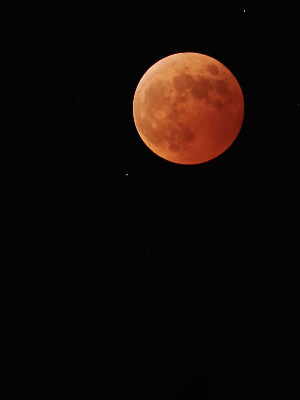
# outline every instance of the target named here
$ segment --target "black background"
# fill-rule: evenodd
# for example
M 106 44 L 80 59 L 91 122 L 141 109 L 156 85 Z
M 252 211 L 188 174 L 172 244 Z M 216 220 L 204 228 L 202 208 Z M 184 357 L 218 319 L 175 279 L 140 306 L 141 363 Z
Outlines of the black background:
M 3 62 L 8 68 L 2 76 L 4 101 L 1 140 L 2 217 L 0 294 L 3 334 L 1 354 L 5 369 L 3 392 L 47 398 L 67 398 L 76 394 L 81 398 L 124 399 L 207 399 L 228 396 L 242 398 L 267 397 L 271 390 L 288 399 L 299 390 L 296 347 L 299 334 L 298 281 L 299 249 L 298 207 L 300 85 L 299 76 L 299 44 L 297 8 L 271 2 L 265 7 L 259 1 L 214 2 L 129 2 L 55 8 L 52 4 L 31 8 L 27 5 L 5 13 Z M 167 162 L 150 151 L 138 136 L 132 116 L 132 102 L 136 86 L 148 68 L 163 57 L 180 52 L 199 52 L 215 58 L 229 68 L 241 85 L 245 101 L 245 117 L 239 137 L 223 155 L 205 164 L 186 166 Z

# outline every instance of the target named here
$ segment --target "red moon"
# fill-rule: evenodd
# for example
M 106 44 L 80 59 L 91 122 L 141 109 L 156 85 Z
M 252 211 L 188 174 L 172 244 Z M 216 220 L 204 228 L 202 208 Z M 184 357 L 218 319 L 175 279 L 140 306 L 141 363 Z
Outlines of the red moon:
M 230 147 L 239 133 L 244 119 L 244 98 L 240 85 L 230 70 L 217 60 L 206 55 L 188 52 L 170 55 L 157 62 L 147 70 L 139 82 L 134 95 L 133 104 L 133 115 L 136 128 L 142 140 L 157 155 L 171 162 L 181 164 L 200 164 L 216 158 Z

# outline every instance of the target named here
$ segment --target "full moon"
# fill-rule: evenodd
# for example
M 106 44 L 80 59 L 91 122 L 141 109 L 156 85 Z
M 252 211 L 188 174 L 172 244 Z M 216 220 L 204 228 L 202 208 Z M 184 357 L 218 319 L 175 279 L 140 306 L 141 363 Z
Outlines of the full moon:
M 237 80 L 230 70 L 217 60 L 206 55 L 195 53 L 187 52 L 170 55 L 158 61 L 148 69 L 139 82 L 134 95 L 133 104 L 133 117 L 136 128 L 143 142 L 157 155 L 171 162 L 179 164 L 200 164 L 216 158 L 227 150 L 237 137 L 241 129 L 244 117 L 244 97 L 240 86 Z

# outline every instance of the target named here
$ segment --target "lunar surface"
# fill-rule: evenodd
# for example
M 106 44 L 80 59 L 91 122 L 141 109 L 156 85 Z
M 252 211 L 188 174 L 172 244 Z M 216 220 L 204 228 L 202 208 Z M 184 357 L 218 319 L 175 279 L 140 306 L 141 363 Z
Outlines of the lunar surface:
M 148 69 L 139 82 L 134 95 L 133 104 L 133 111 L 134 123 L 141 138 L 148 147 L 157 155 L 169 161 L 180 164 L 197 164 L 206 162 L 218 156 L 231 146 L 239 133 L 243 122 L 244 114 L 244 100 L 242 91 L 238 82 L 232 73 L 220 62 L 206 55 L 195 53 L 178 53 L 162 59 Z

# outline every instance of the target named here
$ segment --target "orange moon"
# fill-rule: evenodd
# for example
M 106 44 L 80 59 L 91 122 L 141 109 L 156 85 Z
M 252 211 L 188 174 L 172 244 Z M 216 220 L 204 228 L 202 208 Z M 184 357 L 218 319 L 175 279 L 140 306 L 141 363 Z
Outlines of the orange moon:
M 200 164 L 216 158 L 230 147 L 239 133 L 244 119 L 244 97 L 240 86 L 237 80 L 227 67 L 217 60 L 206 55 L 196 53 L 186 52 L 171 55 L 160 60 L 148 69 L 139 82 L 134 95 L 133 104 L 133 115 L 136 128 L 142 140 L 157 155 L 171 162 L 181 164 Z

